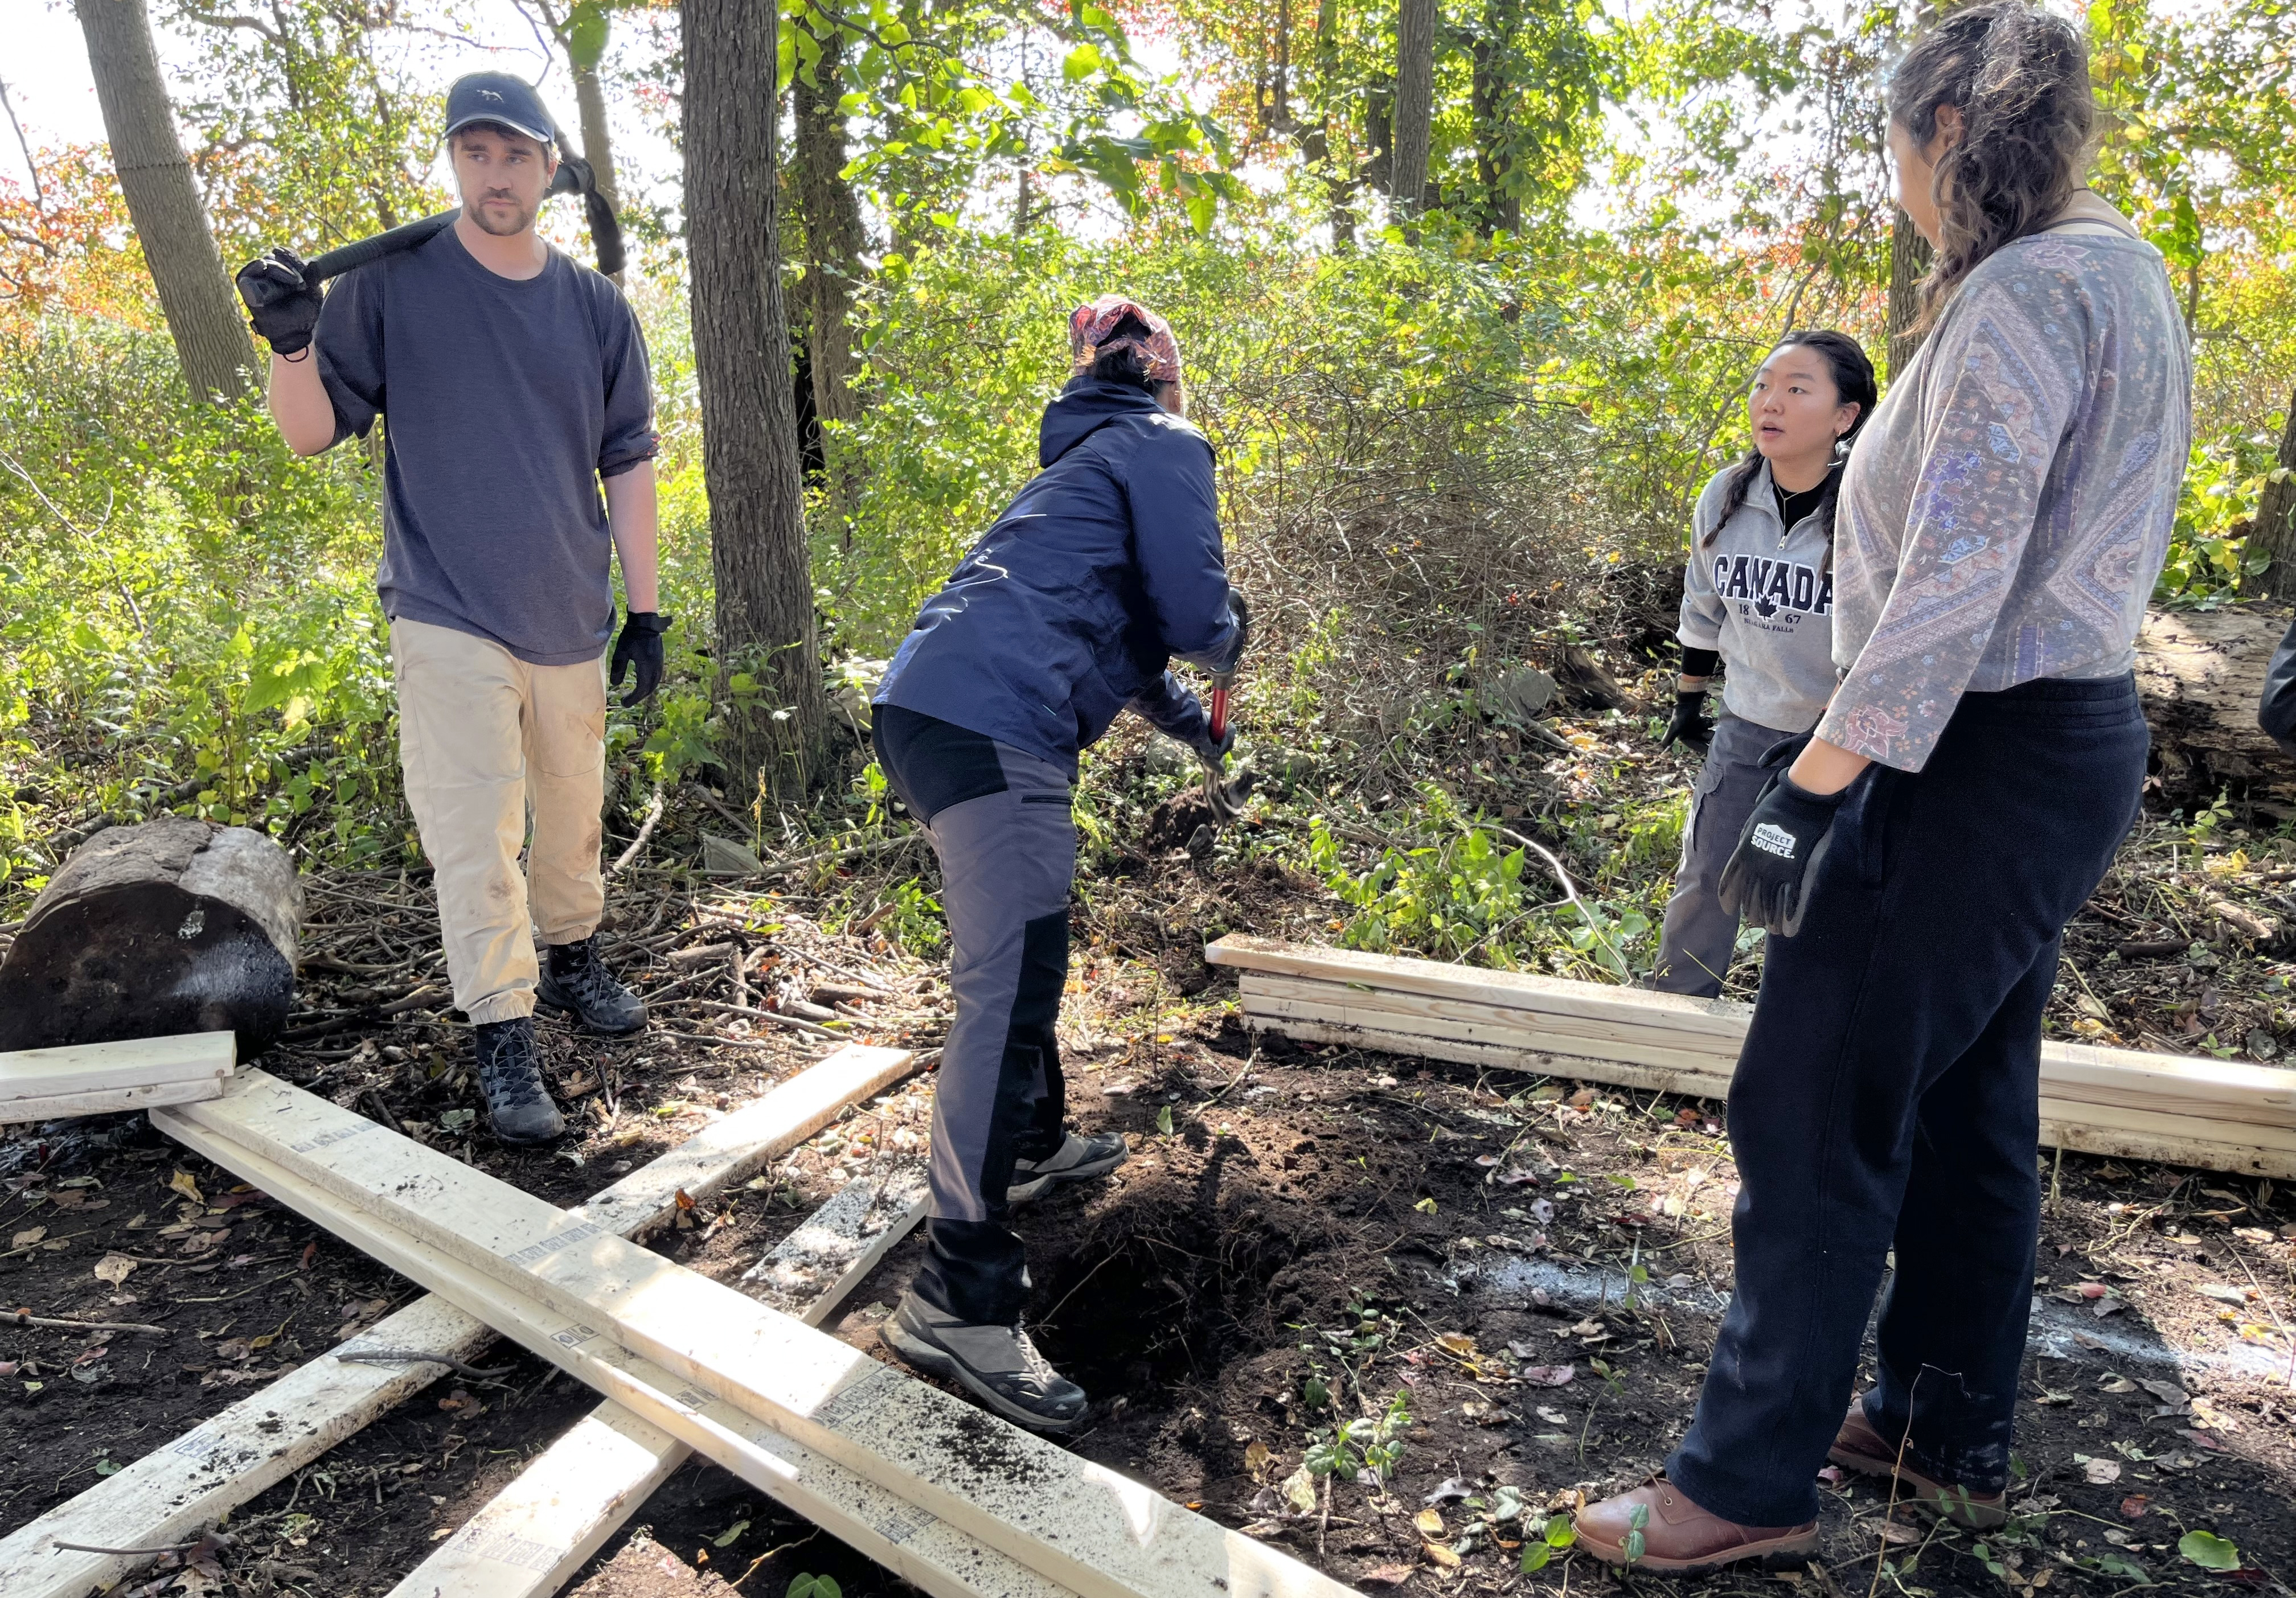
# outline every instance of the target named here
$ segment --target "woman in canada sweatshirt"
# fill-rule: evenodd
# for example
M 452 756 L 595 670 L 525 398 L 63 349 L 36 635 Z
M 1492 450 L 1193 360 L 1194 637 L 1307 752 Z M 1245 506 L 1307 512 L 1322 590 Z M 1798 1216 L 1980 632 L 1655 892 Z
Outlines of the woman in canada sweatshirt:
M 1684 652 L 1676 709 L 1664 740 L 1706 750 L 1706 762 L 1694 788 L 1675 892 L 1668 905 L 1651 987 L 1707 998 L 1720 994 L 1738 936 L 1740 918 L 1717 897 L 1719 876 L 1770 774 L 1760 763 L 1770 748 L 1817 725 L 1836 681 L 1832 654 L 1833 521 L 1842 461 L 1878 398 L 1873 366 L 1857 341 L 1837 332 L 1791 332 L 1757 370 L 1747 399 L 1753 448 L 1710 479 L 1697 504 L 1677 635 Z M 1710 724 L 1700 714 L 1718 662 L 1724 667 L 1722 721 Z

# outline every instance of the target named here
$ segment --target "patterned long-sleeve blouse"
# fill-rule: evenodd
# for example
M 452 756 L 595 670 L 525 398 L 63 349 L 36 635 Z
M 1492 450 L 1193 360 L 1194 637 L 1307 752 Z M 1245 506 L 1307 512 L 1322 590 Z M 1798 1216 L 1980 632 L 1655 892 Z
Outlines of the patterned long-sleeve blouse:
M 2144 607 L 2166 556 L 2189 447 L 2191 365 L 2186 337 L 2160 253 L 2135 238 L 2084 230 L 2036 234 L 2003 248 L 1971 274 L 1857 440 L 1845 474 L 1837 555 L 1834 660 L 1846 672 L 1816 734 L 1880 763 L 1912 772 L 1922 769 L 1964 692 L 1997 692 L 2038 677 L 2102 678 L 2129 671 Z

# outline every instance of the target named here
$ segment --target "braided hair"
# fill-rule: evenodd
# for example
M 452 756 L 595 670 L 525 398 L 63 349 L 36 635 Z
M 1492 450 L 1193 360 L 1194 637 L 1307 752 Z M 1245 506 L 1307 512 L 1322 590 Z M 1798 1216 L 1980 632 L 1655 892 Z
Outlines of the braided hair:
M 1837 468 L 1877 406 L 1878 388 L 1873 365 L 1857 340 L 1832 330 L 1796 330 L 1787 332 L 1772 353 L 1789 348 L 1808 348 L 1823 356 L 1837 391 L 1837 403 L 1857 405 L 1858 414 L 1835 444 L 1834 463 Z M 1751 449 L 1731 469 L 1719 512 L 1701 541 L 1701 548 L 1712 546 L 1724 525 L 1744 505 L 1764 460 L 1759 449 Z M 1839 470 L 1831 471 L 1815 513 L 1824 525 L 1830 552 L 1841 480 Z
M 1961 117 L 1961 132 L 1937 160 L 1931 193 L 1938 205 L 1939 236 L 1933 262 L 1922 284 L 1919 330 L 1926 331 L 1970 272 L 1999 249 L 2050 224 L 2079 188 L 2095 119 L 2086 45 L 2079 27 L 2022 0 L 1994 0 L 1951 12 L 1915 44 L 1891 75 L 1890 119 L 1924 152 L 1937 139 L 1939 109 L 1952 105 Z

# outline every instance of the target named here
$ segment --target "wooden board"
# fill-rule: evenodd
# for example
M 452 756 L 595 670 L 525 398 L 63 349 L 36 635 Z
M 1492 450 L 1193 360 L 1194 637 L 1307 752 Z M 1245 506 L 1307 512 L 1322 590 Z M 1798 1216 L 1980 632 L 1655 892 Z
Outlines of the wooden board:
M 0 1053 L 0 1110 L 10 1102 L 217 1079 L 231 1074 L 237 1060 L 234 1036 L 226 1030 L 119 1042 Z
M 923 1220 L 930 1201 L 923 1160 L 900 1160 L 878 1175 L 854 1179 L 739 1279 L 740 1288 L 758 1301 L 817 1326 L 897 1243 Z
M 588 1329 L 580 1340 L 616 1344 L 977 1539 L 1087 1598 L 1332 1598 L 1349 1590 L 1287 1556 L 1181 1508 L 1156 1493 L 867 1357 L 840 1342 L 498 1181 L 257 1071 L 242 1076 L 221 1101 L 158 1112 L 171 1134 L 201 1133 L 278 1165 L 343 1202 L 319 1220 L 337 1227 L 352 1207 L 510 1291 L 530 1298 Z
M 547 1598 L 571 1577 L 689 1455 L 685 1442 L 609 1402 L 561 1438 L 394 1589 L 390 1598 Z M 902 1161 L 879 1176 L 856 1177 L 741 1279 L 747 1291 L 810 1325 L 822 1324 L 895 1243 L 923 1218 L 926 1199 L 922 1161 Z
M 188 1125 L 177 1130 L 184 1142 L 304 1212 L 318 1217 L 372 1258 L 447 1298 L 485 1306 L 489 1320 L 504 1334 L 602 1393 L 629 1414 L 667 1432 L 938 1598 L 1071 1598 L 1067 1590 L 965 1535 L 953 1525 L 802 1446 L 735 1405 L 714 1397 L 602 1333 L 587 1321 L 565 1315 L 427 1245 L 223 1137 Z
M 192 1080 L 104 1091 L 84 1092 L 49 1097 L 0 1100 L 0 1124 L 29 1123 L 140 1110 L 156 1106 L 190 1102 L 221 1096 L 226 1078 L 211 1077 Z
M 270 1487 L 438 1378 L 435 1364 L 380 1365 L 339 1362 L 331 1353 L 304 1365 L 0 1539 L 0 1598 L 83 1598 L 148 1561 L 55 1550 L 59 1540 L 118 1547 L 155 1546 L 176 1541 Z M 834 1053 L 600 1192 L 576 1212 L 637 1236 L 669 1221 L 680 1190 L 699 1200 L 733 1184 L 820 1130 L 848 1104 L 890 1088 L 909 1071 L 908 1053 L 852 1045 Z M 393 1313 L 343 1348 L 414 1349 L 467 1361 L 475 1358 L 495 1336 L 482 1321 L 433 1296 Z

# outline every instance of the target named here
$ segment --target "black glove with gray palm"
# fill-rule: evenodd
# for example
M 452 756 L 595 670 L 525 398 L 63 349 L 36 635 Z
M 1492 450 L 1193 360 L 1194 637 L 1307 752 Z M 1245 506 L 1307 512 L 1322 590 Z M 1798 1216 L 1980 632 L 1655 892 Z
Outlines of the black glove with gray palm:
M 1707 692 L 1702 689 L 1693 691 L 1677 691 L 1676 706 L 1661 740 L 1662 750 L 1678 742 L 1685 747 L 1702 754 L 1710 751 L 1715 725 L 1702 715 Z
M 626 707 L 634 706 L 654 694 L 665 670 L 662 638 L 674 619 L 653 612 L 630 612 L 616 642 L 611 661 L 611 686 L 620 687 L 625 676 L 635 667 L 635 678 L 631 691 L 622 701 Z
M 1786 770 L 1779 770 L 1761 794 L 1720 877 L 1717 894 L 1723 906 L 1775 936 L 1792 936 L 1801 924 L 1814 873 L 1832 841 L 1831 827 L 1848 789 L 1823 796 L 1800 787 Z

